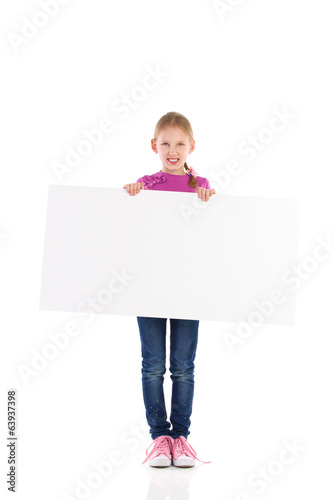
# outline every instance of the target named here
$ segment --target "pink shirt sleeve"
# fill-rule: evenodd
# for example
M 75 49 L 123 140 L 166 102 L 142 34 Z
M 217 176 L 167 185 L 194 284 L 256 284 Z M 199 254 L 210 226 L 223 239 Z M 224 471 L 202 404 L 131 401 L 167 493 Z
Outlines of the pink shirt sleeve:
M 203 187 L 203 188 L 211 190 L 211 188 L 210 183 L 208 179 L 204 178 L 204 182 L 202 186 L 199 187 Z
M 198 176 L 197 178 L 198 186 L 203 188 L 208 189 L 210 190 L 211 188 L 209 180 L 206 178 Z

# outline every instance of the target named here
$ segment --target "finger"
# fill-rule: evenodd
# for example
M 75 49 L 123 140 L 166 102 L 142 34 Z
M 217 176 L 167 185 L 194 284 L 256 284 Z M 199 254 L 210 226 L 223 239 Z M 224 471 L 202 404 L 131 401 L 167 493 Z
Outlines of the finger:
M 199 190 L 198 194 L 199 198 L 203 200 L 205 197 L 205 191 L 206 191 L 205 189 L 200 187 Z
M 213 189 L 209 190 L 208 191 L 208 199 L 205 200 L 208 201 L 209 201 L 210 196 L 213 196 L 211 195 L 216 194 L 216 191 Z

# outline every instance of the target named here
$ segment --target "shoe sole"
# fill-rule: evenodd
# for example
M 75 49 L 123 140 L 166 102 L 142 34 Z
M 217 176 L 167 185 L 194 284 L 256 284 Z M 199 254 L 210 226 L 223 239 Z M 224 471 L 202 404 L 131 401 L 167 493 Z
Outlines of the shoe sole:
M 186 468 L 190 467 L 194 467 L 196 465 L 192 462 L 194 461 L 182 461 L 178 462 L 176 458 L 174 461 L 173 459 L 173 465 L 177 467 L 182 467 Z
M 149 466 L 153 467 L 157 467 L 161 468 L 168 467 L 171 465 L 171 461 L 172 460 L 168 461 L 161 459 L 162 460 L 158 460 L 148 461 L 149 465 Z

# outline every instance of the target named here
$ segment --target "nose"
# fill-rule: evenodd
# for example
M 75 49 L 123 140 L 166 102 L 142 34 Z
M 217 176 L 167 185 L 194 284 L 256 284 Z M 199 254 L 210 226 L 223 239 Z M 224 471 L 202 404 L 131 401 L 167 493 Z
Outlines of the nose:
M 169 153 L 170 156 L 176 156 L 176 149 L 174 148 L 170 148 Z

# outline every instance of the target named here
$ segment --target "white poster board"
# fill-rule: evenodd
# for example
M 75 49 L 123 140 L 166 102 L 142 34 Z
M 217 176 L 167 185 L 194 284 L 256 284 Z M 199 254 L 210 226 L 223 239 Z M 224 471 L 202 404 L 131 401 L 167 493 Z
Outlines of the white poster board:
M 213 195 L 208 202 L 200 201 L 196 193 L 173 192 L 144 190 L 135 196 L 130 196 L 125 189 L 116 188 L 49 185 L 41 287 L 40 310 L 71 312 L 93 311 L 100 314 L 126 315 L 235 322 L 244 321 L 251 312 L 254 323 L 256 314 L 262 314 L 267 324 L 294 325 L 296 297 L 287 279 L 282 278 L 298 262 L 299 204 L 298 200 L 235 196 L 220 194 Z

